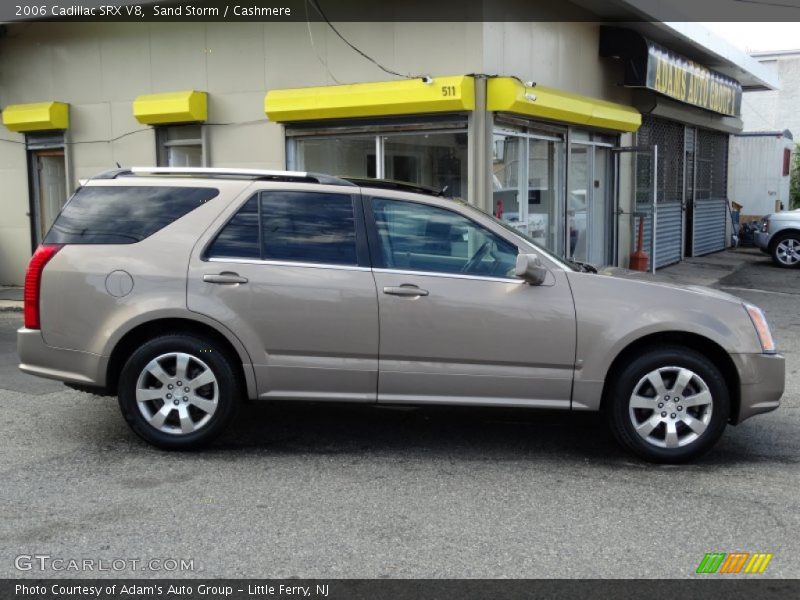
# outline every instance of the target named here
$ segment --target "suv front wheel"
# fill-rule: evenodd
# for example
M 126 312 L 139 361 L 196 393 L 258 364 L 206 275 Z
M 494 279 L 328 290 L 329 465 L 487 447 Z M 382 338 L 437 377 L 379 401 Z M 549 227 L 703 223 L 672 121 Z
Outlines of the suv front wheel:
M 723 433 L 729 417 L 730 406 L 729 395 L 725 381 L 718 368 L 704 355 L 685 347 L 672 346 L 648 351 L 633 360 L 619 372 L 611 385 L 607 409 L 607 416 L 612 432 L 622 445 L 646 460 L 663 463 L 682 463 L 696 458 L 711 448 Z
M 163 449 L 191 449 L 205 446 L 218 436 L 232 419 L 242 391 L 240 379 L 230 359 L 214 342 L 198 336 L 180 333 L 164 335 L 151 340 L 134 351 L 123 368 L 119 382 L 119 403 L 123 416 L 133 431 L 145 440 Z

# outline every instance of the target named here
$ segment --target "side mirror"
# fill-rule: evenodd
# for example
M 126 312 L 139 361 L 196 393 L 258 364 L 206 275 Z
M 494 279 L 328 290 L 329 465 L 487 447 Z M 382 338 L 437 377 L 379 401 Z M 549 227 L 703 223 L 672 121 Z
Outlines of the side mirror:
M 547 274 L 547 270 L 542 264 L 537 254 L 525 254 L 521 253 L 517 257 L 515 269 L 515 275 L 532 285 L 540 285 L 544 283 Z

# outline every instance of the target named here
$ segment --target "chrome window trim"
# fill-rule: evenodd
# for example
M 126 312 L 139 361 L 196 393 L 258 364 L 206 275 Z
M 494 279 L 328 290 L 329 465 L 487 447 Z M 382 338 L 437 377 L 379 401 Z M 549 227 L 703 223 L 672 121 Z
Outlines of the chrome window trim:
M 509 278 L 482 276 L 455 273 L 415 270 L 405 270 L 382 268 L 374 268 L 372 272 L 379 273 L 406 275 L 420 275 L 437 277 L 485 281 L 505 283 L 524 284 L 524 280 L 516 278 Z
M 323 263 L 319 263 L 296 261 L 283 261 L 271 260 L 249 259 L 244 258 L 208 257 L 205 262 L 244 264 L 289 267 L 301 267 L 321 269 L 331 269 L 353 271 L 370 271 L 370 267 L 363 267 L 356 265 L 346 265 Z
M 377 268 L 372 269 L 355 265 L 344 265 L 321 263 L 315 263 L 295 261 L 281 261 L 237 258 L 211 257 L 206 259 L 206 262 L 244 264 L 289 267 L 299 267 L 353 271 L 372 271 L 379 273 L 406 275 L 420 275 L 437 277 L 519 284 L 525 284 L 523 280 L 516 278 L 508 278 L 480 276 L 455 273 Z

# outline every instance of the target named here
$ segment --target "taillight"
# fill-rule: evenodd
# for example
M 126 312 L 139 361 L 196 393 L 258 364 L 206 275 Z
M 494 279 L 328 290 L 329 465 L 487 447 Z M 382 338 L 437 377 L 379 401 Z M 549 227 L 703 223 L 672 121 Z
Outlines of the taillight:
M 45 266 L 56 253 L 61 249 L 62 245 L 40 245 L 35 252 L 30 261 L 26 273 L 24 288 L 24 324 L 27 329 L 40 329 L 40 291 L 42 274 Z

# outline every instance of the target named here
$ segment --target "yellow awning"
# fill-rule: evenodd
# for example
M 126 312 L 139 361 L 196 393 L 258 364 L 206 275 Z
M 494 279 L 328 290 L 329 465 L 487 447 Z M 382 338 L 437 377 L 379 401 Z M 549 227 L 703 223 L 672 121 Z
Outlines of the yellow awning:
M 488 80 L 487 101 L 487 110 L 495 112 L 506 112 L 624 132 L 635 132 L 641 125 L 641 114 L 632 107 L 541 86 L 527 87 L 512 77 L 497 77 Z
M 474 110 L 474 79 L 469 76 L 434 77 L 429 84 L 420 79 L 414 79 L 344 85 L 274 90 L 269 91 L 265 97 L 264 109 L 270 120 L 280 122 L 429 113 L 440 112 L 469 111 Z
M 133 103 L 133 114 L 140 123 L 151 125 L 193 122 L 203 122 L 207 120 L 207 92 L 188 90 L 138 96 Z
M 17 132 L 24 132 L 54 130 L 63 130 L 69 128 L 69 104 L 60 102 L 53 101 L 37 103 L 12 105 L 7 106 L 2 112 L 2 122 L 9 130 Z

